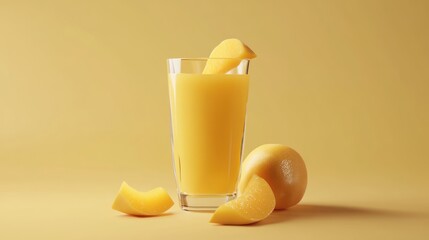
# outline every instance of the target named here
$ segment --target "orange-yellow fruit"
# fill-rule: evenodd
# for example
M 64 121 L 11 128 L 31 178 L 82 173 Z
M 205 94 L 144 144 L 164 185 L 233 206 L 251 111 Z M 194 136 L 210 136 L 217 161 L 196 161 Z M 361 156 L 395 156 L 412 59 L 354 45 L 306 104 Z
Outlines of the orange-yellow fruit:
M 151 190 L 147 192 L 140 192 L 131 187 L 125 182 L 123 182 L 112 206 L 112 208 L 118 211 L 128 214 L 138 216 L 148 216 L 157 215 L 161 214 L 169 209 L 174 203 L 171 198 L 168 194 L 163 188 L 159 187 Z
M 218 207 L 211 219 L 210 222 L 228 225 L 241 225 L 254 223 L 263 220 L 271 214 L 275 206 L 275 197 L 270 187 L 266 181 L 255 174 L 250 180 L 248 185 L 244 192 L 235 199 L 228 202 Z
M 227 39 L 222 41 L 219 45 L 215 47 L 211 53 L 202 74 L 219 74 L 226 73 L 230 70 L 238 66 L 242 59 L 251 59 L 256 57 L 256 54 L 246 45 L 238 39 Z
M 289 147 L 278 144 L 266 144 L 258 147 L 249 154 L 242 165 L 242 170 L 238 188 L 238 193 L 245 191 L 246 187 L 249 183 L 251 178 L 255 174 L 265 179 L 271 187 L 276 199 L 276 205 L 275 209 L 285 209 L 295 205 L 301 200 L 305 192 L 307 184 L 307 172 L 305 164 L 302 158 L 296 151 Z

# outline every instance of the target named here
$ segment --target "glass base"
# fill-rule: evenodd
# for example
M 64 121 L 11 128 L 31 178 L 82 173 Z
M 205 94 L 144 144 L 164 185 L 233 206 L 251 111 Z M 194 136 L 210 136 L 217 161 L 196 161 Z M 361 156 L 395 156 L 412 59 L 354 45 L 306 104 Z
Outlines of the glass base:
M 184 193 L 179 193 L 179 198 L 181 206 L 182 209 L 188 211 L 212 211 L 216 210 L 219 206 L 227 202 L 236 198 L 236 193 L 229 194 L 207 195 L 192 195 Z

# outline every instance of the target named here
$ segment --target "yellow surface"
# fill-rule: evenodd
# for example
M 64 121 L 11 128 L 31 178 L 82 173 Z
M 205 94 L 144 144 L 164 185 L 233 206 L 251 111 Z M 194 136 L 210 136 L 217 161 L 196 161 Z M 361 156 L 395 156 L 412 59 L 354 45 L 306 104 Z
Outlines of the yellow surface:
M 210 74 L 225 73 L 238 66 L 242 59 L 251 59 L 256 57 L 256 54 L 246 45 L 238 39 L 226 39 L 216 46 L 210 54 L 209 58 L 203 71 L 203 74 Z M 221 59 L 223 58 L 230 58 L 228 59 Z
M 227 225 L 242 225 L 256 223 L 268 217 L 273 211 L 276 204 L 276 200 L 273 192 L 269 184 L 262 178 L 256 175 L 253 175 L 249 182 L 249 183 L 244 192 L 235 199 L 228 202 L 218 207 L 212 216 L 210 220 L 211 223 L 215 223 Z
M 235 193 L 239 175 L 243 134 L 246 112 L 246 106 L 248 95 L 249 76 L 245 75 L 206 74 L 171 74 L 169 79 L 172 119 L 172 125 L 174 136 L 174 158 L 177 177 L 181 192 L 189 194 L 231 194 Z
M 301 156 L 294 150 L 287 146 L 279 144 L 264 144 L 251 151 L 242 163 L 241 172 L 238 188 L 238 192 L 239 194 L 245 191 L 250 181 L 255 174 L 261 177 L 267 181 L 275 195 L 276 205 L 277 210 L 285 209 L 293 206 L 300 202 L 305 193 L 308 179 L 305 163 Z
M 0 239 L 134 239 L 166 237 L 216 239 L 351 239 L 427 239 L 429 235 L 429 186 L 427 145 L 429 141 L 429 67 L 429 2 L 421 0 L 298 1 L 17 1 L 1 0 L 0 8 Z M 233 37 L 241 39 L 259 55 L 251 64 L 245 147 L 246 156 L 253 148 L 265 143 L 281 143 L 295 148 L 306 161 L 309 179 L 307 190 L 301 205 L 282 212 L 275 212 L 267 219 L 253 226 L 242 227 L 216 226 L 208 223 L 211 214 L 180 212 L 177 203 L 164 217 L 130 218 L 110 209 L 121 180 L 126 180 L 138 189 L 150 189 L 164 185 L 172 197 L 176 192 L 171 160 L 169 106 L 166 59 L 170 57 L 205 57 L 221 40 Z
M 151 190 L 146 192 L 141 192 L 131 187 L 125 182 L 123 182 L 117 195 L 112 205 L 112 209 L 128 214 L 136 216 L 150 216 L 162 214 L 174 205 L 173 201 L 166 191 L 166 190 L 160 187 Z

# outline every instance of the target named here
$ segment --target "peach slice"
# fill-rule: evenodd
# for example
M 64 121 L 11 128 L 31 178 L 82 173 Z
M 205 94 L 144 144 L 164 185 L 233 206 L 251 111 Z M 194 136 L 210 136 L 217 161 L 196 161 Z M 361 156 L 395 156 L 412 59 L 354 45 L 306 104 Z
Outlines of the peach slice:
M 238 66 L 242 59 L 251 59 L 256 57 L 256 54 L 246 45 L 238 39 L 227 39 L 222 41 L 219 45 L 215 47 L 211 53 L 202 74 L 219 74 L 226 73 L 230 70 Z
M 245 191 L 235 199 L 228 202 L 218 207 L 209 222 L 227 225 L 241 225 L 254 223 L 263 220 L 271 214 L 275 206 L 275 197 L 268 183 L 262 178 L 256 175 L 253 175 Z
M 168 194 L 163 188 L 159 187 L 146 192 L 142 192 L 138 191 L 131 187 L 124 181 L 122 184 L 114 202 L 112 206 L 113 209 L 130 215 L 141 216 L 150 216 L 157 215 L 161 214 L 169 209 L 174 203 L 170 196 Z

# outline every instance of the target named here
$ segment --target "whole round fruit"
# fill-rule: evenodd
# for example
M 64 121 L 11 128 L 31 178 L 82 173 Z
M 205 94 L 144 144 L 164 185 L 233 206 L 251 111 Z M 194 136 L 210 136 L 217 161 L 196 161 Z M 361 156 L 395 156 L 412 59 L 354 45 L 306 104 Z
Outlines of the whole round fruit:
M 242 165 L 241 175 L 238 188 L 239 194 L 243 192 L 251 178 L 255 174 L 266 180 L 272 189 L 276 200 L 276 205 L 275 209 L 285 209 L 295 205 L 303 198 L 307 184 L 307 172 L 305 164 L 301 156 L 296 151 L 289 147 L 279 144 L 266 144 L 258 147 L 251 152 L 246 158 Z

